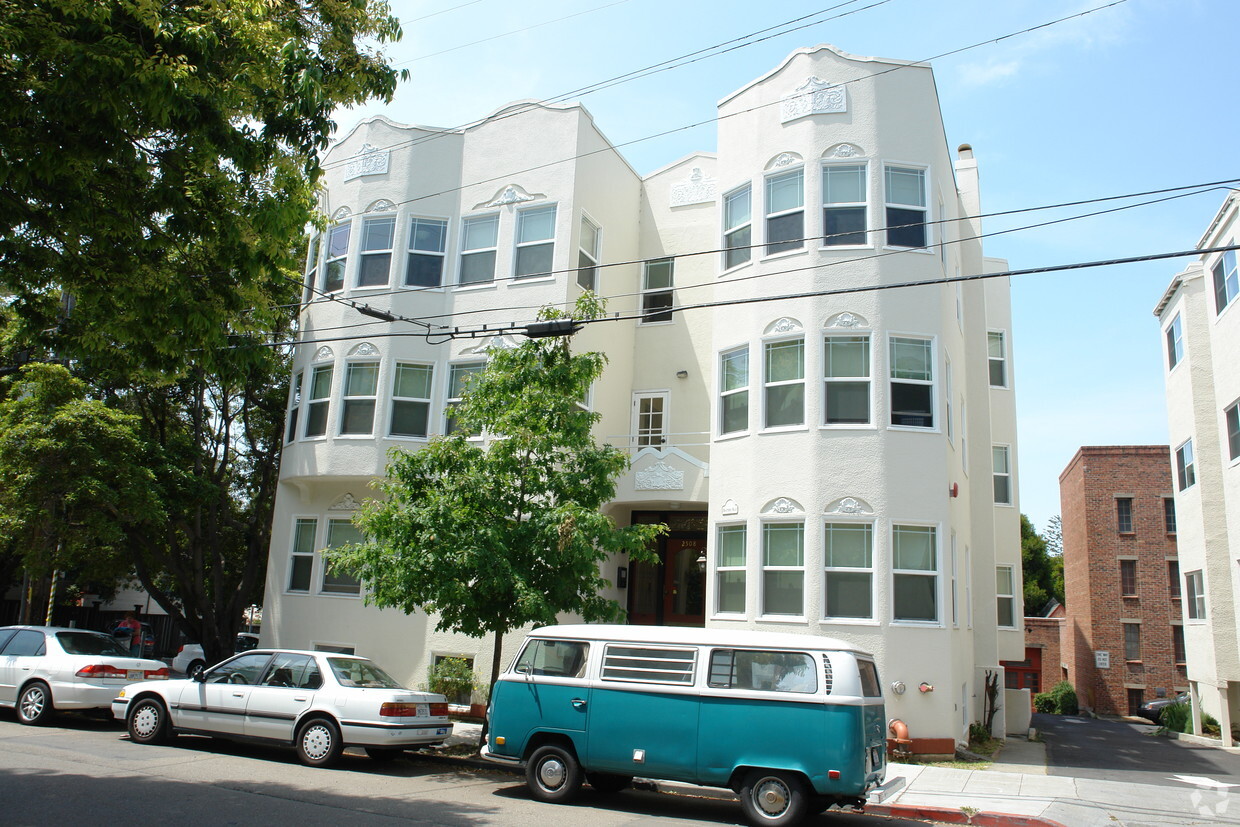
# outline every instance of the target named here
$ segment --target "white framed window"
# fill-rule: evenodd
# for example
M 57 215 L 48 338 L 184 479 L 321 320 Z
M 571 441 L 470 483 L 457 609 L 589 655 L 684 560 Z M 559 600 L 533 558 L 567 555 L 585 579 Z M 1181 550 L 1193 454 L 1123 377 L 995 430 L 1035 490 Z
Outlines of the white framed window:
M 636 447 L 661 447 L 667 443 L 667 407 L 669 395 L 667 392 L 648 393 L 634 393 L 633 400 L 633 431 Z
M 303 373 L 299 371 L 293 374 L 290 391 L 290 399 L 286 423 L 286 442 L 291 442 L 296 439 L 299 415 L 302 401 L 302 391 Z
M 456 420 L 452 417 L 452 411 L 460 402 L 470 377 L 474 374 L 480 372 L 485 366 L 485 362 L 480 361 L 449 364 L 449 369 L 447 395 L 445 402 L 445 415 L 444 434 L 450 434 L 457 430 Z
M 1165 333 L 1166 337 L 1168 365 L 1169 370 L 1175 368 L 1184 356 L 1183 346 L 1181 315 L 1177 313 L 1173 318 Z
M 944 387 L 945 409 L 944 423 L 947 438 L 950 443 L 954 444 L 953 392 L 953 379 L 952 364 L 950 358 L 945 357 L 944 372 Z
M 597 267 L 600 255 L 601 233 L 600 228 L 592 221 L 583 215 L 581 219 L 580 232 L 577 283 L 582 289 L 597 292 L 598 288 L 597 279 Z
M 959 587 L 958 583 L 959 573 L 957 537 L 955 530 L 950 532 L 950 606 L 952 627 L 959 627 Z
M 824 338 L 824 393 L 823 424 L 828 425 L 859 425 L 871 423 L 871 356 L 870 339 L 869 335 L 855 336 L 830 335 Z
M 1007 371 L 1006 338 L 1005 333 L 1001 331 L 988 331 L 989 384 L 993 387 L 1007 387 Z
M 961 454 L 963 473 L 968 477 L 969 462 L 967 436 L 968 431 L 967 426 L 967 405 L 962 396 L 960 404 L 960 438 Z
M 903 622 L 938 622 L 937 528 L 932 526 L 893 525 L 893 592 L 893 620 Z
M 333 369 L 331 364 L 314 366 L 311 371 L 310 389 L 308 401 L 304 437 L 308 438 L 325 436 L 326 432 L 330 403 Z
M 316 548 L 318 520 L 311 518 L 297 518 L 294 522 L 287 592 L 308 593 L 311 588 L 314 554 Z
M 1206 615 L 1203 574 L 1201 569 L 1184 573 L 1185 583 L 1184 596 L 1186 600 L 1185 606 L 1188 619 L 1205 619 Z
M 557 209 L 555 205 L 531 208 L 518 211 L 517 216 L 516 242 L 514 274 L 516 280 L 551 276 L 553 267 L 555 227 Z
M 993 489 L 994 500 L 995 504 L 1012 505 L 1012 480 L 1010 447 L 1005 445 L 993 445 L 992 452 Z
M 1178 490 L 1185 490 L 1195 484 L 1195 468 L 1192 442 L 1191 438 L 1176 449 L 1176 463 Z
M 432 365 L 426 364 L 398 363 L 395 367 L 392 394 L 392 406 L 389 425 L 389 434 L 394 437 L 415 438 L 427 438 L 429 434 L 429 413 L 434 369 Z
M 747 527 L 743 524 L 718 526 L 717 531 L 718 544 L 716 574 L 716 583 L 717 613 L 744 614 L 746 610 L 746 587 Z
M 410 224 L 406 269 L 403 282 L 406 287 L 433 288 L 442 287 L 444 280 L 448 221 L 440 219 L 413 217 Z
M 890 340 L 890 388 L 891 422 L 893 426 L 924 428 L 934 428 L 933 399 L 933 345 L 930 339 L 892 336 Z
M 829 523 L 825 523 L 824 548 L 825 573 L 824 617 L 829 618 L 858 619 L 873 620 L 873 525 L 866 523 Z
M 749 351 L 748 346 L 721 353 L 719 431 L 721 435 L 749 430 Z
M 1212 269 L 1216 308 L 1216 315 L 1220 314 L 1236 297 L 1240 289 L 1240 275 L 1238 275 L 1237 259 L 1235 251 L 1229 250 L 1223 253 Z
M 765 178 L 766 207 L 765 246 L 766 256 L 804 248 L 804 169 L 797 169 L 787 172 Z
M 762 615 L 802 616 L 804 611 L 804 522 L 778 523 L 771 522 L 762 524 Z
M 997 622 L 999 627 L 1008 628 L 1016 628 L 1016 621 L 1015 579 L 1013 567 L 1009 565 L 998 565 L 996 571 Z
M 823 167 L 822 180 L 823 206 L 823 246 L 862 246 L 868 244 L 867 229 L 867 164 L 856 165 L 828 164 Z
M 348 574 L 332 571 L 324 561 L 320 591 L 324 594 L 347 596 L 360 596 L 361 590 L 360 580 Z M 327 526 L 326 550 L 349 544 L 360 543 L 363 539 L 361 533 L 353 524 L 351 520 L 347 519 L 328 519 Z
M 724 196 L 723 206 L 724 226 L 723 238 L 724 258 L 724 269 L 730 269 L 750 261 L 752 254 L 752 191 L 750 185 L 746 185 Z
M 1235 460 L 1240 459 L 1240 400 L 1233 403 L 1225 409 L 1224 414 L 1229 460 Z
M 886 204 L 886 229 L 887 245 L 896 247 L 923 248 L 927 246 L 927 218 L 926 169 L 897 166 L 886 166 L 884 170 L 884 185 Z
M 465 218 L 462 222 L 461 255 L 458 281 L 460 285 L 488 284 L 494 282 L 498 237 L 499 215 L 493 214 Z
M 339 432 L 343 435 L 370 435 L 373 430 L 379 368 L 379 362 L 350 362 L 346 366 L 342 403 L 342 412 Z
M 644 324 L 670 322 L 673 318 L 673 281 L 674 261 L 670 258 L 645 262 L 643 269 L 643 277 L 641 297 L 641 303 L 643 314 L 639 323 Z
M 803 425 L 805 421 L 805 367 L 804 338 L 764 342 L 764 428 L 773 428 Z
M 358 287 L 380 287 L 387 286 L 389 282 L 395 234 L 396 216 L 391 214 L 365 218 L 363 222 L 362 233 L 361 256 L 357 281 Z
M 306 287 L 305 293 L 308 301 L 311 294 L 311 288 L 318 288 L 318 277 L 320 264 L 321 236 L 317 233 L 312 235 L 309 241 L 307 258 L 305 268 L 305 278 L 304 283 Z
M 331 227 L 328 232 L 328 239 L 322 289 L 326 292 L 336 292 L 342 290 L 344 286 L 347 265 L 351 231 L 351 222 L 347 220 Z

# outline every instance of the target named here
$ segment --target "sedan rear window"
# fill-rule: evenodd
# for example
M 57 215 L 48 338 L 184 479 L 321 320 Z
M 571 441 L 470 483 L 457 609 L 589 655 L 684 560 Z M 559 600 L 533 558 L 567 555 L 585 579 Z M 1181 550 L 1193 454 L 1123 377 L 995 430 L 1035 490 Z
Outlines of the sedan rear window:
M 116 640 L 108 636 L 86 632 L 57 632 L 56 638 L 62 648 L 67 654 L 76 655 L 101 655 L 123 657 L 129 657 L 129 651 L 120 645 Z
M 349 658 L 328 658 L 328 663 L 338 683 L 346 687 L 403 689 L 404 687 L 376 665 L 369 661 Z

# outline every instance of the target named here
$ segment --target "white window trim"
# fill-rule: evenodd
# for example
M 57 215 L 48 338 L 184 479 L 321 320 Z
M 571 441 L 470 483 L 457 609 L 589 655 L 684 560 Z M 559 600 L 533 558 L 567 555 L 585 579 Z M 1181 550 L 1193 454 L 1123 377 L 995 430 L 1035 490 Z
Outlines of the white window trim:
M 323 245 L 322 264 L 319 287 L 323 292 L 332 293 L 344 293 L 348 288 L 349 284 L 351 252 L 357 244 L 356 235 L 353 231 L 352 218 L 347 218 L 330 225 L 324 233 L 326 243 Z M 334 231 L 341 227 L 349 227 L 349 238 L 344 255 L 334 257 L 330 256 L 331 237 Z M 327 286 L 328 272 L 331 264 L 344 260 L 340 286 L 334 289 Z
M 997 443 L 992 445 L 992 493 L 994 477 L 1004 476 L 1007 478 L 1008 498 L 1006 502 L 995 500 L 993 504 L 1000 507 L 1015 508 L 1015 486 L 1014 453 L 1010 444 Z M 1006 458 L 1007 472 L 1001 473 L 993 467 L 993 449 L 1003 449 Z
M 453 287 L 454 291 L 475 291 L 495 288 L 499 279 L 499 258 L 498 254 L 503 222 L 498 212 L 461 216 L 459 220 L 459 231 L 456 254 L 457 265 Z M 460 281 L 464 271 L 464 256 L 493 251 L 495 257 L 490 280 L 465 283 Z M 493 246 L 465 250 L 466 225 L 472 222 L 477 222 L 492 218 L 496 219 L 496 239 Z
M 992 328 L 987 330 L 988 383 L 989 388 L 1011 390 L 1011 384 L 1008 336 L 1007 330 Z M 997 385 L 989 382 L 990 376 L 989 371 L 990 365 L 997 359 L 989 354 L 990 334 L 999 334 L 1003 352 L 998 361 L 1002 361 L 1004 384 Z
M 659 258 L 646 260 L 642 265 L 640 293 L 638 299 L 638 312 L 637 325 L 642 328 L 675 324 L 676 320 L 675 310 L 676 268 L 674 255 Z M 656 311 L 650 315 L 660 315 L 665 313 L 669 315 L 668 319 L 646 320 L 648 312 L 645 307 L 646 297 L 660 294 L 667 294 L 671 299 L 672 303 L 669 308 Z M 667 263 L 670 267 L 671 275 L 669 287 L 649 288 L 648 281 L 651 265 Z
M 794 256 L 807 252 L 809 245 L 805 237 L 808 230 L 806 213 L 807 187 L 804 163 L 766 172 L 762 180 L 762 241 L 759 258 L 763 260 Z M 792 215 L 799 212 L 802 216 L 802 235 L 799 247 L 774 253 L 768 252 L 768 246 L 772 243 L 787 243 L 785 242 L 771 242 L 768 238 L 768 224 L 771 219 Z M 797 173 L 801 173 L 801 206 L 794 208 L 780 211 L 770 212 L 769 207 L 768 181 Z M 751 201 L 751 222 L 752 220 L 752 199 Z
M 960 617 L 959 572 L 958 544 L 956 531 L 953 529 L 950 533 L 950 592 L 951 626 L 955 628 L 960 628 L 959 615 Z
M 810 401 L 807 395 L 809 364 L 804 332 L 791 335 L 783 335 L 761 339 L 761 362 L 760 366 L 761 388 L 759 433 L 782 433 L 808 430 Z M 767 388 L 790 386 L 798 383 L 802 384 L 802 423 L 796 424 L 771 426 L 767 426 Z M 772 383 L 767 381 L 767 346 L 791 341 L 800 341 L 802 345 L 802 377 L 798 380 L 782 380 Z
M 284 578 L 283 593 L 290 595 L 314 595 L 316 560 L 318 556 L 318 540 L 321 529 L 321 516 L 313 514 L 294 514 L 291 519 L 291 529 L 288 548 L 288 563 Z M 309 558 L 310 564 L 310 574 L 308 586 L 305 590 L 291 589 L 291 581 L 294 568 L 294 563 L 297 558 Z M 315 533 L 311 551 L 307 553 L 299 553 L 295 551 L 298 525 L 302 521 L 312 522 L 315 527 Z
M 744 530 L 744 545 L 745 559 L 741 566 L 725 566 L 719 565 L 720 558 L 719 553 L 713 556 L 714 569 L 711 575 L 710 590 L 712 617 L 731 619 L 747 618 L 752 591 L 751 586 L 749 534 L 747 521 L 733 521 L 714 524 L 714 536 L 717 545 L 721 530 L 740 528 Z M 720 609 L 720 574 L 740 572 L 743 576 L 745 599 L 745 606 L 740 612 L 728 611 Z
M 722 350 L 718 353 L 718 382 L 716 395 L 717 405 L 717 424 L 715 432 L 715 440 L 726 440 L 749 435 L 753 429 L 753 391 L 752 350 L 747 342 L 740 345 Z M 735 395 L 746 392 L 746 427 L 735 431 L 723 432 L 723 403 L 726 396 Z M 728 391 L 723 390 L 723 365 L 724 357 L 744 351 L 746 358 L 746 368 L 747 380 L 744 386 Z
M 294 443 L 298 436 L 298 429 L 304 426 L 301 414 L 302 408 L 305 401 L 304 394 L 305 369 L 294 370 L 290 383 L 290 391 L 284 428 L 284 445 Z
M 806 535 L 804 517 L 788 515 L 791 519 L 780 519 L 781 515 L 770 515 L 759 520 L 759 535 L 757 539 L 758 601 L 758 619 L 764 622 L 782 622 L 803 624 L 807 621 L 808 591 L 807 557 L 805 545 Z M 781 613 L 771 614 L 766 613 L 766 600 L 765 575 L 766 571 L 796 571 L 802 574 L 802 609 L 799 615 Z M 801 525 L 801 550 L 802 564 L 798 566 L 766 566 L 765 529 L 769 525 Z
M 438 376 L 437 365 L 432 362 L 403 361 L 398 360 L 393 363 L 391 374 L 391 391 L 387 396 L 388 404 L 385 411 L 385 437 L 394 440 L 417 442 L 426 442 L 434 433 L 434 406 L 435 386 Z M 396 401 L 409 402 L 425 402 L 427 406 L 427 434 L 423 437 L 408 435 L 399 435 L 392 433 L 392 419 Z M 426 367 L 431 369 L 430 386 L 430 392 L 428 398 L 406 397 L 400 397 L 396 396 L 397 386 L 397 376 L 401 366 Z
M 950 357 L 945 352 L 944 355 L 944 424 L 946 437 L 950 445 L 955 446 L 955 432 L 953 416 L 954 410 L 952 397 L 953 393 L 953 371 Z
M 380 398 L 382 390 L 382 362 L 377 356 L 367 357 L 360 357 L 345 359 L 339 385 L 339 412 L 337 419 L 335 434 L 337 438 L 345 440 L 371 439 L 375 437 L 375 421 L 380 415 Z M 346 420 L 345 413 L 347 403 L 370 400 L 374 403 L 372 413 L 370 430 L 365 433 L 343 433 L 343 428 Z M 357 365 L 372 365 L 375 370 L 375 393 L 369 396 L 348 396 L 348 384 L 350 369 Z
M 1230 251 L 1219 254 L 1208 268 L 1209 277 L 1208 288 L 1210 296 L 1209 302 L 1215 306 L 1214 320 L 1220 319 L 1232 307 L 1240 301 L 1240 289 L 1228 299 L 1227 304 L 1221 308 L 1217 308 L 1217 298 L 1214 272 L 1216 267 L 1225 266 L 1227 256 L 1231 254 L 1239 272 L 1240 270 L 1240 256 L 1236 255 L 1236 251 Z M 1240 271 L 1237 276 L 1240 282 Z
M 821 361 L 822 368 L 821 372 L 823 383 L 821 398 L 822 406 L 819 428 L 830 430 L 877 430 L 875 377 L 878 365 L 874 346 L 875 336 L 871 330 L 857 330 L 848 332 L 831 332 L 823 334 Z M 868 403 L 869 423 L 827 423 L 827 390 L 832 382 L 855 382 L 864 380 L 869 386 Z M 868 346 L 868 377 L 836 377 L 830 378 L 826 377 L 827 363 L 826 352 L 828 340 L 834 338 L 866 338 Z
M 882 234 L 881 249 L 904 251 L 930 255 L 937 255 L 934 236 L 932 232 L 934 219 L 930 205 L 930 192 L 934 191 L 934 183 L 929 164 L 909 163 L 891 160 L 881 162 L 882 178 L 880 185 L 882 202 L 882 220 L 878 229 Z M 925 214 L 925 247 L 909 247 L 892 245 L 887 241 L 888 224 L 886 213 L 888 207 L 900 209 L 923 209 Z M 887 201 L 886 171 L 889 167 L 923 171 L 925 174 L 923 179 L 924 185 L 923 198 L 926 203 L 924 207 L 895 203 Z
M 379 212 L 379 213 L 364 215 L 362 219 L 358 242 L 358 260 L 355 290 L 360 291 L 390 291 L 392 287 L 393 275 L 398 266 L 396 259 L 396 253 L 400 227 L 400 223 L 395 212 Z M 365 250 L 364 246 L 366 242 L 367 226 L 377 220 L 392 220 L 392 243 L 387 249 Z M 388 270 L 386 279 L 382 284 L 362 285 L 360 282 L 364 268 L 364 261 L 367 256 L 382 255 L 388 255 Z
M 818 218 L 822 222 L 819 243 L 819 250 L 848 250 L 873 249 L 874 217 L 870 195 L 872 187 L 871 178 L 871 165 L 868 159 L 852 160 L 824 161 L 821 165 L 819 185 L 820 201 L 820 212 Z M 865 227 L 864 234 L 866 241 L 861 244 L 827 244 L 826 210 L 832 208 L 853 208 L 861 206 L 865 213 Z M 864 202 L 826 202 L 827 193 L 825 185 L 826 171 L 829 167 L 857 167 L 862 166 Z
M 304 302 L 308 303 L 315 295 L 314 291 L 320 287 L 319 280 L 322 269 L 324 265 L 323 261 L 325 233 L 315 232 L 310 238 L 308 244 L 306 262 L 304 270 Z
M 578 244 L 579 258 L 578 265 L 574 280 L 579 287 L 584 290 L 588 289 L 596 293 L 599 293 L 599 282 L 601 275 L 599 264 L 601 259 L 602 237 L 602 230 L 599 222 L 594 221 L 583 209 L 578 226 Z M 582 274 L 580 260 L 581 255 L 590 260 L 593 273 L 593 287 L 587 288 L 580 283 Z M 584 245 L 584 235 L 581 224 L 588 224 L 594 229 L 595 247 L 593 251 L 587 250 Z
M 1167 373 L 1174 372 L 1185 360 L 1187 354 L 1183 337 L 1183 327 L 1182 314 L 1177 311 L 1164 329 L 1164 342 L 1167 346 Z M 1178 352 L 1175 362 L 1171 364 L 1173 342 Z M 1177 337 L 1173 335 L 1173 331 L 1178 325 L 1180 333 Z
M 1174 466 L 1176 490 L 1181 493 L 1196 486 L 1196 458 L 1191 436 L 1175 449 L 1174 455 L 1175 459 Z M 1181 453 L 1186 447 L 1191 456 L 1188 462 L 1182 464 L 1185 470 L 1183 475 L 1185 479 L 1181 480 Z M 1191 475 L 1191 479 L 1187 478 Z
M 519 285 L 533 283 L 542 283 L 554 280 L 556 275 L 555 259 L 560 217 L 559 203 L 542 204 L 517 209 L 513 229 L 513 252 L 510 267 L 510 285 Z M 542 246 L 551 246 L 551 264 L 548 272 L 529 275 L 517 275 L 518 252 L 523 248 Z M 532 213 L 552 211 L 552 233 L 550 237 L 526 242 L 520 242 L 521 224 L 525 216 Z
M 364 598 L 366 590 L 364 581 L 359 580 L 357 594 L 342 592 L 324 591 L 324 579 L 327 574 L 327 565 L 323 558 L 323 552 L 329 548 L 331 526 L 333 522 L 340 522 L 351 523 L 351 516 L 328 516 L 323 519 L 321 526 L 321 539 L 315 544 L 319 546 L 315 552 L 318 562 L 317 568 L 318 576 L 316 581 L 317 589 L 314 596 L 326 598 L 341 598 L 351 600 L 360 600 Z
M 877 563 L 878 527 L 876 520 L 851 518 L 846 515 L 831 514 L 820 521 L 820 542 L 823 577 L 822 584 L 820 621 L 835 625 L 880 626 L 878 605 L 877 580 L 880 573 Z M 870 574 L 870 598 L 871 616 L 867 618 L 838 617 L 827 614 L 827 579 L 830 572 L 864 572 Z M 869 525 L 871 546 L 870 550 L 871 564 L 869 568 L 826 566 L 827 543 L 826 538 L 828 525 Z
M 720 210 L 721 222 L 726 221 L 728 200 L 745 190 L 749 191 L 749 220 L 733 227 L 722 227 L 720 268 L 722 273 L 727 273 L 752 264 L 756 247 L 754 246 L 753 215 L 754 210 L 753 183 L 749 181 L 723 194 L 720 203 Z M 727 263 L 727 236 L 747 227 L 750 229 L 749 244 L 746 251 L 748 255 L 745 260 L 729 267 Z
M 448 423 L 454 403 L 458 403 L 462 397 L 450 396 L 452 389 L 453 367 L 474 365 L 485 368 L 486 361 L 477 359 L 458 359 L 448 362 L 445 373 L 444 400 L 440 421 L 441 425 L 441 434 L 445 435 L 449 434 Z M 482 440 L 482 434 L 467 436 L 468 440 Z
M 1181 597 L 1183 605 L 1184 619 L 1190 625 L 1204 625 L 1209 615 L 1209 610 L 1204 589 L 1204 568 L 1195 570 L 1182 572 L 1181 575 L 1184 581 L 1181 591 Z M 1194 590 L 1190 588 L 1190 583 L 1195 580 L 1199 587 Z
M 1018 606 L 1016 598 L 1016 580 L 1015 567 L 1010 564 L 998 564 L 996 568 L 996 621 L 998 629 L 1014 630 L 1020 628 Z M 998 623 L 998 608 L 1000 600 L 1011 600 L 1012 625 L 1003 625 Z M 997 578 L 999 570 L 1007 569 L 1009 582 L 1012 591 L 1008 593 L 999 592 Z
M 937 416 L 932 427 L 897 425 L 891 422 L 893 396 L 890 385 L 895 382 L 918 385 L 929 385 L 931 389 L 930 399 L 928 409 L 933 417 L 938 409 L 939 380 L 932 373 L 938 364 L 938 341 L 937 336 L 920 333 L 910 333 L 890 331 L 886 337 L 884 357 L 886 364 L 885 374 L 887 407 L 884 420 L 885 427 L 890 430 L 923 433 L 940 433 L 942 428 Z M 930 352 L 928 361 L 932 374 L 932 380 L 894 379 L 893 374 L 894 366 L 891 359 L 891 346 L 894 339 L 912 339 L 930 342 Z
M 671 394 L 670 389 L 634 391 L 632 395 L 631 418 L 631 445 L 636 450 L 650 447 L 663 450 L 670 446 L 670 402 Z M 641 420 L 641 402 L 648 399 L 662 399 L 660 442 L 656 444 L 642 445 L 640 441 L 642 437 L 640 424 Z
M 451 236 L 453 229 L 453 222 L 450 217 L 416 214 L 410 214 L 403 228 L 405 242 L 404 249 L 405 254 L 400 269 L 399 289 L 418 292 L 431 291 L 441 292 L 450 284 L 449 251 L 453 249 L 453 240 Z M 409 259 L 411 255 L 438 256 L 441 260 L 439 286 L 408 285 L 409 267 Z M 422 250 L 413 247 L 413 228 L 418 221 L 443 223 L 444 227 L 444 249 L 440 251 Z
M 943 567 L 941 541 L 942 530 L 938 523 L 903 520 L 892 520 L 889 527 L 888 535 L 891 564 L 890 568 L 891 600 L 888 614 L 891 625 L 927 628 L 945 628 L 943 620 Z M 936 619 L 932 621 L 922 620 L 896 619 L 895 615 L 896 607 L 895 578 L 896 574 L 904 574 L 935 578 L 935 599 Z M 935 568 L 932 573 L 926 570 L 895 569 L 895 531 L 897 527 L 930 528 L 934 529 Z
M 1235 410 L 1238 423 L 1240 423 L 1240 398 L 1223 408 L 1221 442 L 1229 467 L 1240 464 L 1240 451 L 1235 457 L 1231 457 L 1230 434 L 1228 420 L 1228 413 Z
M 332 405 L 337 383 L 335 365 L 333 360 L 309 364 L 304 370 L 309 379 L 303 386 L 302 422 L 299 426 L 302 440 L 315 441 L 326 440 L 329 434 L 333 433 L 333 411 L 338 418 L 337 406 Z M 307 433 L 311 409 L 314 404 L 324 404 L 327 410 L 324 420 L 324 431 L 320 434 L 311 435 Z M 317 372 L 325 368 L 330 371 L 329 387 L 324 397 L 314 397 L 314 379 Z

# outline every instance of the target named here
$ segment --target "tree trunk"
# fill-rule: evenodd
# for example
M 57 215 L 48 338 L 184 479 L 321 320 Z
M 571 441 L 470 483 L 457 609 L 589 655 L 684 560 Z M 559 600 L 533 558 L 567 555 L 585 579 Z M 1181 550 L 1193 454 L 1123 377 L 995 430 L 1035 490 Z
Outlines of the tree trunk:
M 491 675 L 488 690 L 487 705 L 488 714 L 493 697 L 494 688 L 501 670 L 503 635 L 503 631 L 497 630 L 495 634 L 495 641 L 493 651 Z M 486 745 L 489 731 L 489 714 L 484 716 L 480 739 L 480 748 Z

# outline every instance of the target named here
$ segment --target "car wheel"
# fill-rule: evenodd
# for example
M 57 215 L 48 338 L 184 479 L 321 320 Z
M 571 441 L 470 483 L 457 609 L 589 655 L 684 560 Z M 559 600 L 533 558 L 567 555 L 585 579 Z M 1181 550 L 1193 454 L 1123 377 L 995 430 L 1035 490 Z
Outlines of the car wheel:
M 364 749 L 368 757 L 372 760 L 383 763 L 388 763 L 397 759 L 403 755 L 404 750 L 399 748 L 390 748 L 368 747 Z
M 574 754 L 568 749 L 555 745 L 546 745 L 535 750 L 527 764 L 526 773 L 528 786 L 533 797 L 540 801 L 554 803 L 565 803 L 572 800 L 578 794 L 582 781 L 582 771 Z
M 186 672 L 187 677 L 191 679 L 197 678 L 205 670 L 205 663 L 201 660 L 193 660 L 188 666 Z
M 18 717 L 21 723 L 29 725 L 44 725 L 48 723 L 53 713 L 53 704 L 50 689 L 46 684 L 40 681 L 34 681 L 26 686 L 22 691 L 18 700 L 17 709 Z
M 751 824 L 767 827 L 780 827 L 797 823 L 807 814 L 808 797 L 803 783 L 797 775 L 791 773 L 765 770 L 753 770 L 746 776 L 740 795 L 742 805 Z
M 137 743 L 150 745 L 167 743 L 171 739 L 170 724 L 167 709 L 158 698 L 142 698 L 132 705 L 127 718 L 127 727 L 131 740 Z
M 630 787 L 633 779 L 628 776 L 609 773 L 588 773 L 586 779 L 592 788 L 600 794 L 612 794 L 617 793 Z
M 296 744 L 299 759 L 308 766 L 319 767 L 327 767 L 335 762 L 343 750 L 343 746 L 339 729 L 332 721 L 322 718 L 308 720 L 298 731 Z

